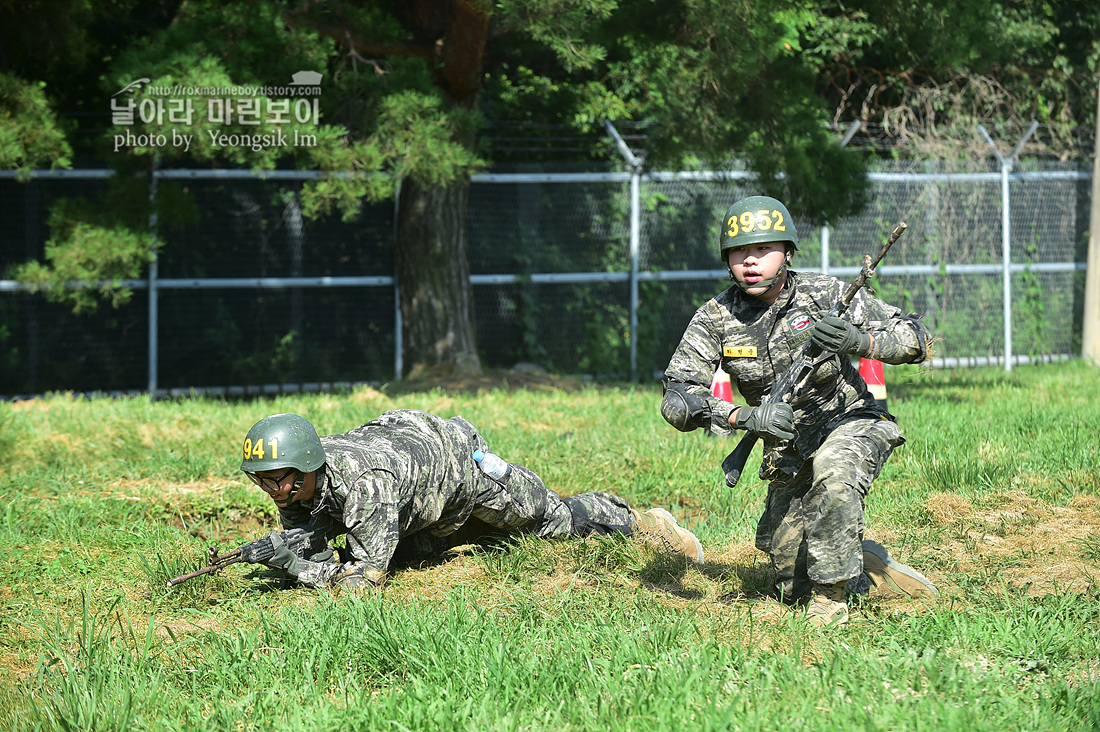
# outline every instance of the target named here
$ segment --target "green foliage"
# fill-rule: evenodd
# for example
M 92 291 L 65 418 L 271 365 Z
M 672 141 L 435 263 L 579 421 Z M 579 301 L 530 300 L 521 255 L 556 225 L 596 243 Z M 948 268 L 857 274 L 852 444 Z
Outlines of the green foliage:
M 1087 561 L 1095 565 L 1100 566 L 1100 534 L 1091 534 L 1076 540 L 1074 543 L 1079 547 L 1082 557 Z
M 476 114 L 462 108 L 446 108 L 437 89 L 428 84 L 425 91 L 388 86 L 388 93 L 377 95 L 352 118 L 353 134 L 343 125 L 302 123 L 295 117 L 288 125 L 265 121 L 257 125 L 218 122 L 206 96 L 177 94 L 171 98 L 193 105 L 192 120 L 166 127 L 162 117 L 145 122 L 136 114 L 134 125 L 110 130 L 103 140 L 105 152 L 127 168 L 135 161 L 155 156 L 159 166 L 190 162 L 269 169 L 286 163 L 331 174 L 306 183 L 301 193 L 303 214 L 314 218 L 338 212 L 345 221 L 357 217 L 361 200 L 378 201 L 392 196 L 400 179 L 410 177 L 429 185 L 446 185 L 463 178 L 483 164 L 468 143 L 477 124 Z M 247 88 L 261 106 L 269 101 L 261 86 L 288 83 L 297 70 L 329 68 L 335 49 L 333 43 L 311 32 L 287 27 L 280 3 L 188 4 L 183 6 L 170 25 L 122 52 L 103 82 L 102 93 L 123 102 L 146 87 Z M 100 296 L 117 307 L 133 295 L 117 280 L 138 277 L 152 252 L 148 220 L 120 220 L 140 207 L 122 206 L 117 198 L 89 217 L 90 205 L 60 203 L 50 222 L 55 227 L 44 263 L 34 262 L 15 269 L 14 277 L 40 288 L 57 301 L 70 303 L 76 312 L 87 312 L 99 304 L 92 289 L 65 290 L 66 283 L 82 280 L 97 283 Z M 325 106 L 338 114 L 349 100 L 330 94 L 326 85 Z M 309 139 L 309 144 L 270 144 L 264 141 Z M 189 206 L 186 198 L 166 205 L 168 218 L 178 214 L 170 204 Z M 88 225 L 78 225 L 71 215 L 83 209 Z M 148 81 L 121 94 L 136 78 Z M 233 137 L 255 143 L 226 144 Z M 350 91 L 340 84 L 333 91 Z M 155 142 L 157 134 L 169 143 Z
M 11 267 L 10 276 L 43 292 L 48 300 L 68 305 L 77 313 L 94 311 L 102 301 L 118 308 L 130 300 L 133 290 L 120 284 L 122 280 L 142 278 L 160 245 L 149 225 L 151 216 L 155 213 L 160 231 L 169 231 L 196 221 L 199 214 L 194 201 L 180 184 L 161 181 L 157 188 L 155 201 L 151 201 L 149 176 L 130 161 L 96 198 L 61 198 L 51 206 L 47 224 L 51 235 L 45 246 L 45 262 L 33 261 Z M 72 283 L 84 283 L 84 287 L 72 288 Z
M 28 82 L 4 73 L 0 73 L 0 168 L 15 168 L 24 173 L 34 168 L 47 167 L 51 169 L 71 167 L 72 150 L 66 136 L 65 127 L 50 104 L 45 93 L 46 82 Z
M 1049 138 L 1038 143 L 1059 154 L 1077 154 L 1074 137 L 1077 126 L 1093 126 L 1095 79 L 1100 53 L 1100 9 L 1090 4 L 1067 0 L 1046 3 L 968 2 L 830 2 L 804 3 L 787 17 L 802 37 L 805 64 L 817 70 L 836 119 L 880 123 L 889 127 L 910 126 L 926 139 L 909 142 L 906 154 L 951 156 L 951 146 L 960 153 L 958 141 L 971 138 L 973 126 L 980 122 L 1008 137 L 1035 118 L 1049 126 Z
M 141 276 L 145 265 L 153 260 L 154 247 L 152 234 L 143 234 L 120 228 L 104 228 L 77 221 L 67 228 L 68 237 L 63 240 L 53 239 L 46 242 L 46 264 L 31 261 L 13 268 L 13 276 L 24 283 L 33 286 L 32 292 L 42 292 L 51 302 L 72 304 L 75 314 L 94 310 L 99 304 L 97 294 L 116 308 L 128 302 L 133 293 L 129 287 L 121 287 L 119 281 L 125 278 Z M 65 283 L 86 283 L 84 287 L 67 288 Z
M 441 99 L 436 96 L 411 91 L 392 94 L 385 99 L 377 123 L 377 130 L 372 139 L 378 139 L 393 162 L 390 171 L 397 180 L 410 177 L 425 185 L 446 185 L 480 168 L 484 163 L 462 144 L 462 140 L 470 139 L 477 123 L 477 115 L 458 109 L 446 110 Z
M 34 261 L 13 268 L 13 276 L 40 291 L 51 301 L 70 304 L 76 313 L 94 310 L 99 304 L 97 294 L 116 308 L 129 301 L 133 291 L 120 285 L 120 280 L 142 276 L 145 266 L 154 259 L 155 249 L 153 234 L 136 232 L 121 225 L 98 225 L 94 222 L 102 217 L 86 201 L 69 199 L 61 202 L 52 209 L 49 224 L 54 236 L 46 243 L 45 256 L 48 264 Z M 106 209 L 102 218 L 112 218 L 117 209 Z M 71 288 L 64 286 L 69 283 L 85 283 L 83 287 Z
M 497 3 L 496 9 L 504 22 L 520 22 L 525 35 L 542 44 L 554 54 L 567 74 L 594 68 L 607 57 L 607 49 L 597 41 L 583 39 L 579 31 L 594 23 L 599 23 L 608 20 L 618 8 L 618 3 L 613 0 L 507 0 Z
M 347 216 L 353 215 L 357 199 L 379 200 L 393 195 L 394 183 L 377 174 L 383 172 L 398 180 L 409 176 L 429 184 L 448 184 L 476 169 L 480 162 L 466 146 L 476 121 L 467 110 L 446 108 L 438 91 L 416 73 L 398 73 L 404 85 L 383 81 L 363 99 L 357 90 L 367 81 L 356 74 L 333 80 L 332 68 L 338 68 L 338 52 L 333 41 L 287 21 L 286 8 L 278 3 L 188 3 L 165 30 L 123 56 L 113 68 L 108 89 L 117 90 L 136 78 L 150 78 L 148 86 L 243 87 L 254 90 L 248 95 L 266 103 L 265 86 L 288 84 L 294 73 L 304 69 L 325 72 L 322 118 L 343 118 L 347 124 L 275 123 L 265 121 L 258 125 L 226 124 L 211 119 L 206 97 L 192 97 L 196 111 L 194 122 L 176 129 L 195 138 L 189 149 L 156 150 L 136 147 L 132 152 L 268 169 L 289 161 L 298 167 L 341 173 L 339 180 L 323 179 L 316 192 L 307 183 L 305 194 L 307 216 L 326 214 L 335 206 Z M 210 131 L 231 135 L 315 135 L 315 144 L 252 148 L 245 146 L 228 147 L 218 143 Z M 396 33 L 393 20 L 377 23 L 383 16 L 375 9 L 343 19 L 349 23 L 371 23 L 371 32 Z M 157 132 L 159 124 L 134 125 L 134 132 Z M 357 104 L 353 115 L 344 111 L 351 95 Z

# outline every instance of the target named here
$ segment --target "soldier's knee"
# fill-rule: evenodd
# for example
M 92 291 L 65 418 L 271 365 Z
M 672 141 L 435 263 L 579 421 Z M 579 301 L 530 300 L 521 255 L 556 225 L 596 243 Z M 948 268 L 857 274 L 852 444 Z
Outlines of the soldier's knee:
M 825 459 L 815 458 L 813 468 L 813 481 L 811 490 L 831 490 L 835 486 L 843 485 L 852 486 L 857 472 L 857 466 L 852 462 L 839 457 Z
M 587 509 L 583 503 L 574 497 L 568 497 L 562 500 L 563 505 L 569 510 L 572 525 L 570 528 L 573 534 L 574 527 L 586 525 L 589 517 Z
M 830 473 L 820 477 L 815 476 L 815 480 L 811 488 L 803 498 L 802 503 L 807 516 L 812 522 L 814 517 L 836 510 L 842 507 L 857 505 L 862 506 L 865 494 L 858 489 L 859 482 L 854 476 Z

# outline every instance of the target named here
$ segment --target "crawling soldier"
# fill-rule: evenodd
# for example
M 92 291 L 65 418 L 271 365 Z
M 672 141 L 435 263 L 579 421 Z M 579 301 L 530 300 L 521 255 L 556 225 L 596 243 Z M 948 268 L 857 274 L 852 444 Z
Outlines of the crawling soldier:
M 515 463 L 501 480 L 490 477 L 475 462 L 474 451 L 489 452 L 485 441 L 474 426 L 461 417 L 445 419 L 424 411 L 399 409 L 383 413 L 373 421 L 342 434 L 319 437 L 313 425 L 301 416 L 280 413 L 260 420 L 246 434 L 241 470 L 275 502 L 284 529 L 319 527 L 330 536 L 346 534 L 346 547 L 303 556 L 280 544 L 260 563 L 282 570 L 302 584 L 312 587 L 381 585 L 395 562 L 438 556 L 465 539 L 482 535 L 528 533 L 550 540 L 615 532 L 638 536 L 646 542 L 702 565 L 704 558 L 699 540 L 663 509 L 633 510 L 624 499 L 604 492 L 589 492 L 561 499 L 532 471 Z M 278 545 L 278 532 L 269 536 Z

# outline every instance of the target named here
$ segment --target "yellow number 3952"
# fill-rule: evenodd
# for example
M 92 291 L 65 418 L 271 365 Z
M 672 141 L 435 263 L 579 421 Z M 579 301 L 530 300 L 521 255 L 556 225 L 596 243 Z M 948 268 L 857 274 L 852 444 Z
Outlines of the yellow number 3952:
M 727 236 L 732 237 L 757 231 L 786 231 L 784 216 L 779 210 L 772 210 L 769 214 L 767 210 L 762 209 L 755 212 L 747 211 L 743 212 L 739 215 L 731 216 L 727 222 Z

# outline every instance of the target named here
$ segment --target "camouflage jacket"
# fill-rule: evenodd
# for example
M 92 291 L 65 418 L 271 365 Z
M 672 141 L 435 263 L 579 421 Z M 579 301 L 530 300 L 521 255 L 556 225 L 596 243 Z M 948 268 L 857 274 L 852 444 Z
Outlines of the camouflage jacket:
M 719 366 L 730 375 L 732 383 L 749 405 L 759 405 L 777 378 L 790 368 L 797 349 L 808 339 L 814 323 L 825 316 L 846 290 L 847 284 L 833 276 L 788 270 L 788 280 L 778 299 L 771 306 L 731 286 L 696 310 L 665 372 L 666 383 L 682 383 L 691 392 L 706 399 L 710 408 L 712 432 L 729 435 L 728 418 L 736 406 L 711 395 L 712 376 Z M 848 355 L 823 360 L 808 378 L 808 385 L 791 403 L 795 413 L 796 437 L 791 441 L 765 446 L 765 464 L 793 475 L 838 423 L 853 415 L 864 414 L 890 417 L 877 404 Z M 918 363 L 927 358 L 930 336 L 915 314 L 904 314 L 861 288 L 849 306 L 844 318 L 874 338 L 870 358 L 891 364 Z
M 347 534 L 347 550 L 371 582 L 381 583 L 400 539 L 422 531 L 441 537 L 452 533 L 466 521 L 473 509 L 477 483 L 472 455 L 480 439 L 472 425 L 460 417 L 445 419 L 419 410 L 391 410 L 366 424 L 343 434 L 320 437 L 327 461 L 319 472 L 315 494 L 308 503 L 296 502 L 279 512 L 284 529 L 303 527 L 313 519 L 331 519 L 333 535 Z M 309 586 L 327 586 L 341 568 L 338 563 L 301 561 L 298 580 Z

